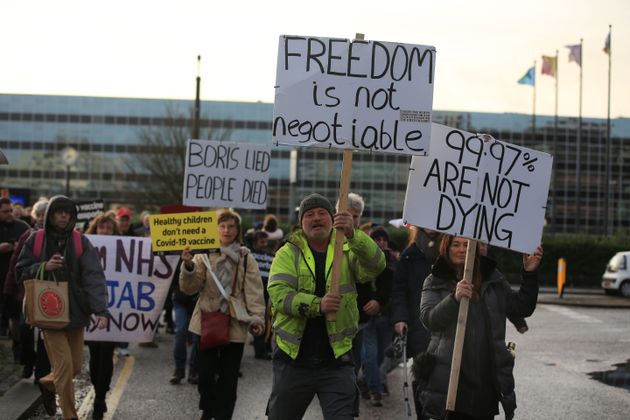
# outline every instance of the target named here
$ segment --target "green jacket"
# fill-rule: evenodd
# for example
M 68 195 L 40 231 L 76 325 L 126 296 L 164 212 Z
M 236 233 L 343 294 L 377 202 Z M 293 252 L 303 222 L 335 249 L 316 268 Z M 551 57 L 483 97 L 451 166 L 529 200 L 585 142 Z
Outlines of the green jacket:
M 267 288 L 272 304 L 273 325 L 277 345 L 293 359 L 297 358 L 307 319 L 322 316 L 320 312 L 320 297 L 315 296 L 315 261 L 303 231 L 298 231 L 291 236 L 286 244 L 278 250 L 272 264 Z M 355 283 L 371 281 L 384 269 L 386 264 L 384 254 L 373 240 L 361 230 L 355 229 L 353 238 L 345 241 L 343 247 L 343 257 L 339 287 L 342 300 L 340 309 L 337 313 L 336 320 L 326 323 L 331 346 L 336 357 L 340 357 L 352 348 L 352 340 L 357 331 L 358 318 L 357 297 Z M 335 238 L 334 229 L 326 252 L 326 292 L 330 290 Z

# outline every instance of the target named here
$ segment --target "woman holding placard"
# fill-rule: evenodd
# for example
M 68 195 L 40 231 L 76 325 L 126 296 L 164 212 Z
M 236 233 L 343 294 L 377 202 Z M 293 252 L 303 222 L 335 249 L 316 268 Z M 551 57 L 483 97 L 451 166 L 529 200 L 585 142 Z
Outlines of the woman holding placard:
M 200 293 L 190 322 L 189 331 L 201 336 L 198 365 L 199 373 L 198 389 L 200 396 L 199 406 L 203 413 L 201 419 L 231 419 L 237 396 L 237 386 L 240 365 L 248 330 L 254 335 L 258 336 L 264 332 L 263 324 L 265 309 L 262 282 L 257 264 L 247 248 L 240 245 L 240 215 L 230 210 L 224 210 L 218 217 L 219 238 L 221 245 L 220 252 L 216 253 L 193 255 L 187 247 L 182 253 L 182 265 L 179 283 L 181 291 L 190 295 Z M 222 337 L 212 337 L 216 334 Z
M 516 407 L 513 372 L 514 357 L 505 346 L 506 316 L 530 316 L 535 309 L 538 290 L 537 270 L 542 256 L 542 247 L 538 247 L 532 255 L 523 255 L 522 285 L 518 292 L 512 290 L 511 286 L 496 269 L 496 264 L 490 259 L 476 255 L 471 283 L 462 279 L 468 241 L 464 238 L 445 235 L 440 244 L 440 254 L 424 284 L 421 301 L 421 321 L 433 333 L 426 353 L 419 358 L 418 375 L 420 398 L 425 419 L 444 417 L 454 343 L 460 301 L 464 296 L 470 300 L 456 401 L 454 413 L 449 413 L 449 419 L 491 419 L 499 413 L 498 402 L 502 404 L 507 419 L 512 419 Z

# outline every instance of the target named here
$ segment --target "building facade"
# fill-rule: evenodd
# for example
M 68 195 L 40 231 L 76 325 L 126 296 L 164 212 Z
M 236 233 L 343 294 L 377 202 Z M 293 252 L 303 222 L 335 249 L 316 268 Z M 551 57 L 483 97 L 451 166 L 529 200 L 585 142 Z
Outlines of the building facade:
M 0 188 L 30 191 L 29 200 L 65 192 L 68 184 L 71 197 L 80 200 L 103 199 L 108 205 L 133 204 L 140 211 L 143 207 L 141 191 L 154 175 L 138 158 L 153 155 L 155 148 L 141 139 L 149 133 L 164 133 L 171 127 L 191 127 L 192 101 L 146 99 L 0 94 L 0 147 L 11 164 L 0 167 Z M 533 127 L 531 115 L 434 111 L 433 121 L 472 132 L 488 133 L 501 140 L 554 154 L 554 167 L 547 212 L 547 226 L 552 232 L 602 234 L 608 219 L 608 233 L 630 234 L 630 119 L 620 118 L 611 121 L 610 175 L 606 168 L 607 144 L 607 121 L 600 119 L 583 118 L 578 157 L 578 118 L 558 118 L 557 124 L 553 117 L 538 116 Z M 296 148 L 293 154 L 297 170 L 296 178 L 292 179 L 290 171 L 291 149 L 285 146 L 273 146 L 267 211 L 278 215 L 287 222 L 292 217 L 301 197 L 313 191 L 319 192 L 334 200 L 338 194 L 342 152 L 334 149 Z M 351 190 L 362 195 L 366 202 L 365 219 L 380 223 L 401 217 L 405 194 L 410 160 L 409 156 L 357 152 L 353 160 Z M 201 106 L 201 137 L 248 143 L 271 143 L 273 104 L 211 101 L 202 101 Z M 63 151 L 69 147 L 77 149 L 77 160 L 70 165 L 62 158 Z M 262 212 L 251 212 L 256 219 Z M 605 193 L 608 179 L 608 199 Z

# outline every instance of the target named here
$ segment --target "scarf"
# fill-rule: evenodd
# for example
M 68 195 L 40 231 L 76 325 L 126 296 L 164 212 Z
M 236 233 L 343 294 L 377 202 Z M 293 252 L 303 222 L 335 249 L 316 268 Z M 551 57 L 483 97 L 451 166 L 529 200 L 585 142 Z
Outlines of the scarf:
M 220 248 L 220 254 L 215 263 L 214 272 L 224 289 L 229 298 L 232 293 L 232 284 L 234 280 L 235 271 L 238 266 L 240 259 L 240 243 L 235 242 L 228 246 Z M 221 311 L 227 314 L 228 306 L 228 302 L 221 294 Z

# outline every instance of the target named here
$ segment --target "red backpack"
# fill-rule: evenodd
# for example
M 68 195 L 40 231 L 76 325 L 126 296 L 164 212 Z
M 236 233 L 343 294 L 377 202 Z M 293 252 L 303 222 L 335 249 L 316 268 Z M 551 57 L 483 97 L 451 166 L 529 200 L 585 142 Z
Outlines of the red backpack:
M 45 233 L 44 229 L 37 229 L 35 236 L 35 241 L 33 251 L 35 258 L 39 260 L 42 254 Z M 82 256 L 83 250 L 80 231 L 73 229 L 72 232 L 72 240 L 76 257 L 79 258 Z

